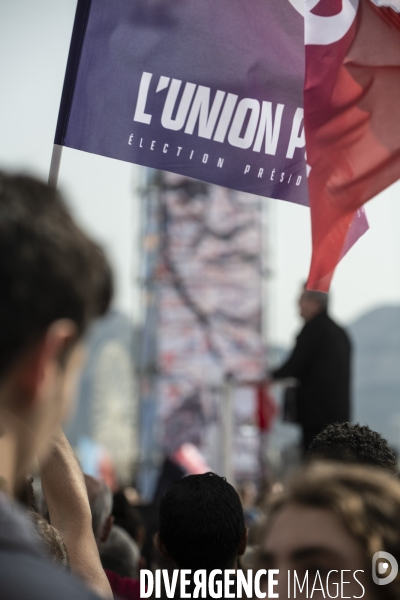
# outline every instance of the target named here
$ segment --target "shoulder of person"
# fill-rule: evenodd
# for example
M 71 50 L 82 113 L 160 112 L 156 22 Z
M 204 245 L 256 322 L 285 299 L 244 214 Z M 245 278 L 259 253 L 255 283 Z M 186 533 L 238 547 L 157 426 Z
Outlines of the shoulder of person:
M 326 311 L 323 311 L 310 321 L 306 324 L 310 326 L 310 329 L 330 330 L 335 329 L 342 329 L 331 317 Z
M 319 314 L 313 318 L 309 321 L 305 322 L 305 323 L 299 335 L 305 334 L 306 335 L 315 332 L 321 331 L 325 329 L 330 326 L 329 323 L 331 321 L 329 317 L 326 312 Z
M 340 331 L 344 336 L 348 338 L 348 334 L 345 328 L 340 324 L 331 318 L 329 314 L 326 314 L 327 318 L 325 321 L 329 326 L 337 331 Z
M 76 578 L 71 574 L 52 564 L 48 559 L 27 553 L 4 550 L 0 548 L 0 578 L 1 600 L 71 600 L 100 600 L 100 598 L 87 588 Z
M 55 565 L 44 556 L 41 545 L 35 533 L 27 512 L 16 503 L 11 501 L 6 495 L 0 493 L 0 600 L 66 600 L 72 598 L 76 600 L 95 600 L 97 597 L 72 575 Z

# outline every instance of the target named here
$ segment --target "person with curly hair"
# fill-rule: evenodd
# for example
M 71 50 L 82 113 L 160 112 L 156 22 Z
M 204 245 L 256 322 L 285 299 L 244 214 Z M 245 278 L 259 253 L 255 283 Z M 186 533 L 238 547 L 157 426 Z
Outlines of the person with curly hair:
M 365 466 L 315 462 L 305 467 L 282 493 L 273 495 L 270 501 L 267 520 L 262 530 L 256 568 L 261 569 L 278 569 L 277 584 L 274 590 L 281 597 L 313 598 L 344 597 L 380 600 L 398 600 L 400 596 L 400 577 L 394 561 L 400 562 L 400 483 L 386 472 Z M 390 563 L 381 560 L 375 553 L 384 551 L 393 555 Z M 375 578 L 380 583 L 375 583 L 371 574 L 374 556 L 376 569 Z M 383 574 L 387 579 L 387 586 L 379 580 Z M 288 580 L 292 586 L 288 594 Z
M 306 455 L 306 460 L 318 459 L 331 460 L 369 465 L 386 471 L 397 476 L 397 459 L 395 454 L 384 437 L 366 425 L 362 426 L 358 423 L 352 424 L 348 422 L 331 424 L 313 439 Z

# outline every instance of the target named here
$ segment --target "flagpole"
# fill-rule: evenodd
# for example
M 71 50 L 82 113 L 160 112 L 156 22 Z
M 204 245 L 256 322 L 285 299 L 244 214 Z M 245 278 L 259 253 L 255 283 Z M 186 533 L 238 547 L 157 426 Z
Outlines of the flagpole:
M 269 241 L 270 225 L 270 209 L 267 198 L 260 198 L 261 208 L 261 270 L 262 274 L 261 285 L 261 297 L 262 317 L 261 330 L 262 340 L 266 354 L 266 359 L 269 360 L 270 330 L 270 319 L 271 309 L 270 304 L 271 300 L 270 285 L 271 270 L 270 265 L 270 245 Z M 263 487 L 267 480 L 268 472 L 268 459 L 267 455 L 268 447 L 268 432 L 260 430 L 259 462 L 260 470 L 261 486 Z
M 233 382 L 231 376 L 228 374 L 225 378 L 222 390 L 222 424 L 223 474 L 229 483 L 234 484 L 233 453 L 234 422 L 233 409 Z
M 63 146 L 54 143 L 52 154 L 50 167 L 48 181 L 48 185 L 57 189 L 58 179 L 62 154 Z

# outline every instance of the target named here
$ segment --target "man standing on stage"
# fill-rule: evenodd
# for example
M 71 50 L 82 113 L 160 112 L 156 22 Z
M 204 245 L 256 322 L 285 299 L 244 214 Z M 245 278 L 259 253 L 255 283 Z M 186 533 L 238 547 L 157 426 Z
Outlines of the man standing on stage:
M 350 421 L 350 370 L 351 346 L 347 333 L 328 316 L 328 294 L 320 292 L 309 291 L 304 288 L 298 302 L 301 316 L 306 323 L 297 338 L 296 344 L 288 360 L 278 369 L 271 371 L 271 378 L 275 380 L 289 378 L 296 378 L 299 384 L 296 390 L 296 420 L 302 428 L 303 438 L 303 450 L 307 449 L 312 439 L 330 423 Z

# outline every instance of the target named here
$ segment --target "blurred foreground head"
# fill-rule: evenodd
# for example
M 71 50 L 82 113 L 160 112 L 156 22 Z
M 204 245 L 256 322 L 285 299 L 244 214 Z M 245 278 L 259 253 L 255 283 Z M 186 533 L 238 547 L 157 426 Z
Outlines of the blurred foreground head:
M 179 568 L 198 569 L 222 569 L 234 567 L 238 556 L 245 552 L 247 537 L 242 506 L 237 491 L 223 478 L 211 472 L 201 475 L 193 475 L 185 477 L 173 483 L 161 500 L 160 509 L 160 527 L 158 537 L 158 545 L 162 555 L 173 560 Z
M 10 176 L 0 173 L 0 444 L 15 448 L 15 463 L 13 468 L 3 459 L 0 468 L 3 486 L 13 488 L 16 480 L 27 468 L 35 454 L 42 455 L 49 443 L 54 429 L 64 420 L 74 393 L 74 385 L 82 360 L 82 337 L 90 321 L 106 312 L 112 293 L 112 280 L 109 266 L 102 251 L 74 222 L 58 192 L 39 181 L 26 176 Z
M 375 431 L 366 426 L 345 422 L 343 423 L 335 423 L 330 425 L 314 438 L 310 445 L 306 456 L 307 460 L 321 459 L 328 460 L 333 460 L 341 462 L 369 465 L 388 472 L 393 475 L 397 475 L 397 461 L 395 453 L 393 452 L 385 438 Z
M 46 556 L 52 561 L 66 570 L 70 570 L 70 561 L 67 548 L 63 539 L 59 532 L 45 519 L 40 515 L 34 511 L 30 511 L 30 517 L 33 523 L 37 536 L 41 543 Z
M 303 470 L 282 494 L 273 498 L 269 509 L 268 520 L 260 541 L 260 551 L 258 568 L 279 568 L 279 597 L 286 597 L 288 570 L 296 570 L 301 584 L 308 570 L 308 596 L 316 600 L 325 597 L 362 597 L 366 600 L 379 599 L 398 599 L 400 595 L 400 575 L 391 584 L 378 586 L 371 580 L 372 560 L 375 553 L 382 551 L 390 553 L 400 564 L 400 483 L 388 474 L 372 468 L 353 465 L 326 463 L 315 463 Z M 322 581 L 325 596 L 319 590 L 310 595 L 318 571 Z M 357 571 L 356 577 L 365 589 L 365 596 L 353 575 Z M 343 570 L 345 583 L 342 589 Z

